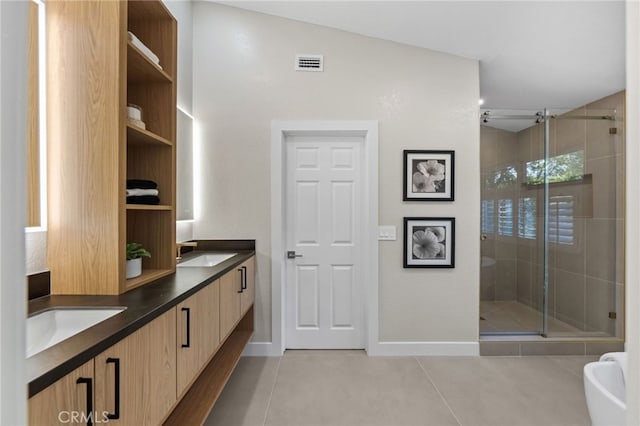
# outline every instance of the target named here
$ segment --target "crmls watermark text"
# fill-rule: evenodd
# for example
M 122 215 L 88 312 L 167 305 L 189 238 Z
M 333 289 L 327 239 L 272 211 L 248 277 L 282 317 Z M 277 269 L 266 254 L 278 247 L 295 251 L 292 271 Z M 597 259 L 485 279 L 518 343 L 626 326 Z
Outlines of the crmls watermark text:
M 63 424 L 85 424 L 90 421 L 94 424 L 108 423 L 109 421 L 108 414 L 110 413 L 108 411 L 98 412 L 92 412 L 88 414 L 83 411 L 60 411 L 58 415 L 58 421 Z

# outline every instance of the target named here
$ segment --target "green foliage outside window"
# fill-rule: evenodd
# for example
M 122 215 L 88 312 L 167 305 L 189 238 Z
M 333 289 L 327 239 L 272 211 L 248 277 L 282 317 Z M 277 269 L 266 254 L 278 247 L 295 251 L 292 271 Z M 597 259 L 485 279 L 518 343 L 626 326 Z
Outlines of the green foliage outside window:
M 575 152 L 564 154 L 549 158 L 546 163 L 548 172 L 548 179 L 549 183 L 566 182 L 582 179 L 584 174 L 584 151 L 580 150 Z M 544 158 L 536 161 L 527 162 L 526 167 L 526 183 L 531 185 L 544 184 L 545 162 Z

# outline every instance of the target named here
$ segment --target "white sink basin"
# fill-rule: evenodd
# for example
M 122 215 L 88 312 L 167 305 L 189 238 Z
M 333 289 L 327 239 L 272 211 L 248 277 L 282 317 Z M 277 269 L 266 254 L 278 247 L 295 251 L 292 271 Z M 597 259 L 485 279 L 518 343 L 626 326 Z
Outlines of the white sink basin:
M 82 308 L 68 307 L 66 308 L 56 308 L 47 310 L 27 318 L 27 358 L 32 356 L 62 341 L 111 317 L 121 312 L 126 308 L 122 307 L 112 308 Z
M 238 253 L 219 253 L 217 254 L 204 254 L 192 259 L 178 264 L 177 267 L 211 267 L 215 266 L 236 255 Z

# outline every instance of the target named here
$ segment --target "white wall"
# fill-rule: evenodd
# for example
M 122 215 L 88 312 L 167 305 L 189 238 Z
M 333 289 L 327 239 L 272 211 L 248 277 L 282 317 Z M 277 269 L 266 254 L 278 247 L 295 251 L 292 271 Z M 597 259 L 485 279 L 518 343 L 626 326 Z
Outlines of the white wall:
M 0 3 L 0 141 L 0 254 L 0 378 L 0 425 L 17 425 L 26 424 L 26 403 L 27 397 L 25 352 L 26 354 L 25 331 L 26 305 L 24 228 L 26 215 L 26 176 L 24 172 L 26 163 L 26 110 L 27 88 L 26 82 L 27 68 L 27 29 L 28 15 L 27 2 L 4 2 Z
M 178 25 L 178 32 L 177 36 L 178 40 L 177 71 L 178 76 L 177 93 L 177 104 L 187 112 L 192 115 L 192 110 L 193 90 L 192 86 L 193 34 L 192 30 L 193 22 L 193 3 L 189 0 L 162 0 L 172 14 L 176 18 Z
M 379 120 L 379 224 L 396 225 L 399 237 L 396 242 L 380 242 L 379 271 L 379 328 L 381 341 L 477 341 L 479 306 L 479 139 L 478 110 L 479 86 L 478 62 L 471 60 L 290 20 L 264 15 L 207 2 L 195 2 L 194 7 L 194 113 L 200 124 L 202 182 L 199 213 L 193 230 L 196 238 L 257 239 L 258 269 L 255 341 L 271 341 L 270 248 L 270 128 L 272 120 Z M 402 221 L 404 216 L 452 216 L 456 218 L 456 268 L 448 270 L 406 270 L 402 268 Z M 402 149 L 455 149 L 456 176 L 455 203 L 402 203 L 402 153 Z M 297 53 L 317 53 L 325 55 L 324 73 L 294 72 L 294 58 Z

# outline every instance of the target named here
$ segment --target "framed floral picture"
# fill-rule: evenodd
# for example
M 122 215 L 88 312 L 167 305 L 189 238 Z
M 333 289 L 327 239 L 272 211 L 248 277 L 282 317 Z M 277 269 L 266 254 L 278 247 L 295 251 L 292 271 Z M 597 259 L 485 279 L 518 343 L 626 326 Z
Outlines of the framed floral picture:
M 455 268 L 455 218 L 447 217 L 404 217 L 404 268 Z
M 403 176 L 404 180 L 403 187 L 403 201 L 454 201 L 454 151 L 430 150 L 403 150 L 404 155 Z

